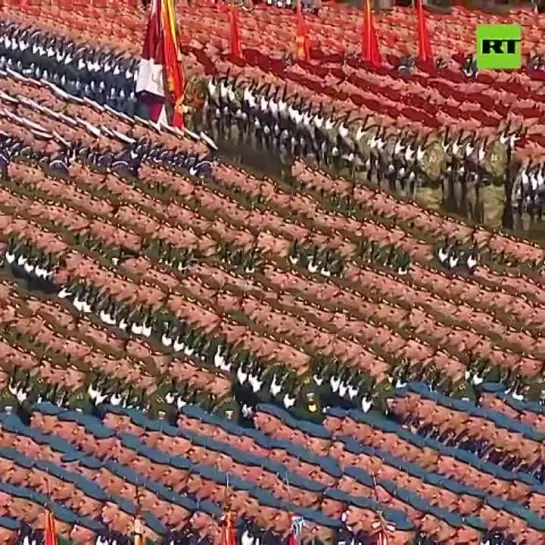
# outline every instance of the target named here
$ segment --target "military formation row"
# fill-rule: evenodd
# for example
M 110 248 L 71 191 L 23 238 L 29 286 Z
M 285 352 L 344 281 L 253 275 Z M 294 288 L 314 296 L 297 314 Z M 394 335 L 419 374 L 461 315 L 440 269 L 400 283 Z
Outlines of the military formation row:
M 460 183 L 469 191 L 488 183 L 509 184 L 513 188 L 507 199 L 521 215 L 526 212 L 542 217 L 545 195 L 545 164 L 539 151 L 543 149 L 541 96 L 531 76 L 518 75 L 512 80 L 497 79 L 487 74 L 476 79 L 485 86 L 475 90 L 473 81 L 462 73 L 467 68 L 462 58 L 457 69 L 451 64 L 408 76 L 395 69 L 382 69 L 373 72 L 356 60 L 325 59 L 318 65 L 292 66 L 263 49 L 247 49 L 244 69 L 227 61 L 208 47 L 210 36 L 205 13 L 193 13 L 189 20 L 199 17 L 198 28 L 202 27 L 206 40 L 198 45 L 198 31 L 186 49 L 185 65 L 190 77 L 186 95 L 190 109 L 197 109 L 207 94 L 208 101 L 202 126 L 196 118 L 194 124 L 219 136 L 247 138 L 280 152 L 311 159 L 336 171 L 361 172 L 375 183 L 405 195 L 415 196 L 422 184 Z M 101 101 L 129 113 L 136 112 L 133 91 L 125 90 L 121 95 L 112 75 L 116 68 L 107 61 L 105 72 L 98 60 L 115 56 L 115 52 L 82 48 L 87 60 L 78 59 L 79 75 L 69 83 L 61 73 L 52 78 L 71 92 Z M 227 77 L 223 97 L 213 80 L 204 90 L 203 74 L 218 70 L 239 74 L 236 87 Z M 11 40 L 12 48 L 21 48 L 18 40 Z M 134 90 L 134 79 L 123 84 Z M 133 78 L 134 67 L 127 72 Z M 444 132 L 445 123 L 452 128 Z M 229 35 L 227 26 L 221 32 Z M 63 44 L 60 55 L 65 57 Z
M 102 173 L 92 172 L 74 157 L 61 185 L 47 179 L 35 163 L 23 167 L 14 155 L 3 201 L 5 233 L 12 232 L 8 254 L 13 263 L 37 258 L 34 240 L 25 240 L 29 225 L 13 218 L 17 213 L 53 232 L 58 250 L 52 258 L 58 267 L 58 285 L 79 301 L 111 313 L 126 321 L 137 321 L 164 332 L 160 303 L 167 303 L 179 276 L 196 267 L 195 259 L 203 267 L 200 282 L 186 278 L 188 294 L 199 294 L 203 310 L 191 325 L 212 333 L 219 324 L 218 304 L 237 326 L 254 322 L 281 344 L 258 355 L 271 362 L 286 364 L 303 372 L 311 371 L 308 365 L 325 355 L 331 365 L 335 360 L 373 376 L 380 384 L 401 359 L 403 371 L 428 365 L 429 377 L 441 370 L 443 391 L 467 390 L 463 367 L 478 364 L 480 373 L 500 379 L 508 372 L 522 392 L 539 399 L 540 383 L 529 377 L 540 376 L 542 351 L 540 307 L 542 295 L 539 283 L 528 278 L 510 279 L 507 270 L 494 270 L 482 264 L 469 279 L 463 270 L 451 269 L 446 277 L 434 248 L 416 228 L 413 233 L 398 227 L 392 231 L 380 216 L 373 222 L 361 208 L 357 219 L 338 212 L 327 214 L 327 206 L 317 198 L 320 191 L 290 195 L 272 181 L 251 179 L 231 167 L 216 165 L 213 178 L 188 178 L 144 164 L 127 179 L 113 172 L 107 176 L 105 193 Z M 94 279 L 102 289 L 112 280 L 120 286 L 108 294 L 95 289 L 88 273 L 96 267 L 87 257 L 106 260 L 131 278 L 153 279 L 151 287 L 132 296 L 134 306 L 124 305 L 123 279 L 95 270 Z M 448 286 L 467 302 L 475 302 L 488 320 L 482 320 L 468 307 L 467 314 L 445 302 L 445 326 L 456 314 L 472 316 L 458 321 L 465 334 L 446 335 L 443 328 L 421 326 L 441 318 L 441 298 L 450 296 Z M 320 291 L 344 292 L 347 308 L 357 315 L 332 318 L 331 309 L 313 300 L 310 277 Z M 277 301 L 288 286 L 283 278 L 290 278 L 296 299 L 286 302 L 290 311 L 313 313 L 311 324 L 304 322 L 309 317 L 284 317 L 285 307 Z M 28 103 L 5 103 L 12 111 L 7 129 L 20 119 L 19 129 L 32 139 L 32 130 L 24 126 Z M 369 287 L 380 277 L 391 306 L 370 296 Z M 436 304 L 426 303 L 419 316 L 407 296 L 412 293 L 422 303 L 429 293 L 439 292 Z M 51 136 L 63 131 L 57 120 L 40 112 L 42 125 Z M 208 278 L 226 275 L 234 279 L 218 293 Z M 489 306 L 482 297 L 465 298 L 470 286 L 492 293 Z M 219 328 L 216 339 L 228 353 L 239 340 L 226 339 Z M 513 354 L 505 353 L 497 342 L 497 322 L 503 323 L 502 343 L 508 342 Z M 256 293 L 248 294 L 244 287 L 251 276 L 256 276 Z M 79 244 L 86 256 L 76 258 L 69 245 Z M 146 147 L 135 145 L 130 151 L 139 150 L 141 161 L 147 162 Z M 165 225 L 163 204 L 167 199 L 170 204 Z M 362 296 L 369 300 L 369 309 L 361 310 Z M 475 356 L 469 361 L 465 347 L 472 347 Z M 253 197 L 242 189 L 254 185 Z M 263 274 L 273 289 L 261 285 Z M 50 241 L 41 251 L 52 254 Z M 194 315 L 189 306 L 184 321 Z M 215 311 L 205 319 L 205 307 Z M 250 352 L 253 340 L 242 344 Z M 32 124 L 39 121 L 34 107 Z M 510 334 L 508 327 L 515 327 L 520 331 Z M 514 306 L 505 308 L 507 298 Z M 522 291 L 528 301 L 519 300 Z M 285 346 L 280 358 L 278 347 Z M 364 326 L 361 319 L 373 321 Z
M 45 504 L 56 513 L 62 533 L 81 543 L 106 535 L 125 543 L 137 511 L 142 518 L 147 536 L 155 543 L 177 541 L 205 544 L 218 542 L 223 514 L 229 510 L 235 515 L 241 543 L 250 544 L 258 540 L 273 544 L 285 542 L 298 521 L 301 543 L 369 543 L 378 533 L 395 545 L 419 545 L 457 543 L 477 544 L 488 540 L 496 544 L 543 543 L 544 486 L 522 480 L 516 471 L 503 470 L 458 447 L 447 447 L 431 436 L 421 438 L 376 414 L 330 409 L 324 427 L 291 418 L 286 412 L 269 405 L 258 406 L 254 419 L 257 430 L 244 429 L 193 406 L 183 407 L 176 426 L 146 418 L 141 412 L 109 405 L 103 407 L 103 422 L 75 411 L 67 411 L 45 402 L 34 407 L 26 424 L 15 416 L 0 416 L 0 461 L 4 476 L 1 490 L 5 495 L 7 523 L 39 525 L 40 508 Z
M 286 183 L 250 175 L 211 157 L 202 140 L 194 142 L 86 99 L 66 97 L 56 84 L 19 76 L 1 73 L 0 142 L 3 184 L 0 201 L 3 267 L 0 288 L 0 349 L 3 407 L 13 414 L 1 416 L 4 516 L 0 524 L 10 536 L 23 522 L 37 529 L 44 503 L 56 513 L 60 533 L 78 542 L 128 542 L 136 512 L 142 514 L 147 536 L 157 543 L 220 543 L 222 515 L 231 509 L 240 526 L 240 543 L 282 543 L 294 531 L 303 542 L 372 544 L 378 536 L 393 544 L 542 544 L 545 533 L 543 427 L 543 321 L 542 251 L 530 244 L 429 213 L 413 203 L 319 172 L 298 161 Z M 232 78 L 210 80 L 222 92 L 238 94 Z M 453 393 L 457 401 L 436 392 Z

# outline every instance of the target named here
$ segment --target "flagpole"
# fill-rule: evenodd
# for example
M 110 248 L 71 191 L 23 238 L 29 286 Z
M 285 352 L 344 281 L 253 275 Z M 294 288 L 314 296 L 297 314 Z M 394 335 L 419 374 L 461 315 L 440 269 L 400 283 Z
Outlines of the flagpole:
M 230 0 L 229 3 L 230 34 L 230 53 L 233 58 L 239 59 L 243 57 L 240 40 L 237 5 L 236 5 L 234 0 Z
M 184 125 L 184 117 L 183 104 L 185 93 L 185 79 L 181 62 L 181 54 L 178 39 L 177 25 L 173 0 L 165 0 L 162 4 L 163 36 L 163 43 L 165 62 L 167 87 L 170 98 L 173 102 L 174 110 L 172 122 L 173 126 L 181 129 Z
M 230 498 L 230 492 L 229 473 L 226 473 L 226 486 L 224 496 L 224 524 L 222 544 L 220 545 L 235 545 L 236 540 L 233 527 L 232 512 L 230 507 L 231 503 Z
M 233 57 L 235 56 L 234 47 L 234 38 L 235 40 L 234 31 L 235 33 L 234 24 L 234 0 L 230 0 L 229 5 L 230 30 L 230 47 L 231 51 L 230 52 Z
M 133 539 L 134 545 L 144 545 L 144 537 L 143 526 L 141 520 L 141 513 L 142 511 L 140 502 L 139 487 L 139 481 L 137 476 L 135 487 L 135 496 L 136 511 L 134 523 L 133 528 Z
M 415 0 L 415 5 L 417 13 L 418 50 L 418 54 L 420 62 L 429 62 L 432 58 L 431 45 L 427 28 L 425 14 L 423 4 L 423 0 Z
M 371 60 L 371 13 L 370 0 L 365 0 L 364 5 L 364 30 L 365 34 L 364 37 L 364 60 Z
M 302 59 L 308 62 L 310 59 L 308 39 L 305 20 L 302 8 L 302 4 L 301 0 L 297 0 L 296 7 L 296 59 L 300 60 Z
M 55 520 L 51 511 L 48 504 L 50 495 L 50 484 L 47 476 L 45 480 L 46 484 L 46 491 L 48 499 L 45 506 L 46 508 L 46 520 L 44 530 L 44 545 L 57 545 L 57 539 L 55 525 Z
M 289 513 L 290 515 L 290 537 L 288 541 L 288 545 L 297 545 L 293 529 L 293 514 L 290 507 Z M 284 479 L 287 489 L 287 494 L 290 506 L 291 504 L 291 491 L 287 471 Z M 302 0 L 297 0 L 297 10 L 301 9 L 300 8 L 300 1 Z
M 380 526 L 379 535 L 379 540 L 378 545 L 388 545 L 387 535 L 383 516 L 382 511 L 378 511 L 379 521 Z M 378 506 L 380 503 L 377 488 L 376 476 L 373 472 L 372 477 L 373 491 L 376 502 Z

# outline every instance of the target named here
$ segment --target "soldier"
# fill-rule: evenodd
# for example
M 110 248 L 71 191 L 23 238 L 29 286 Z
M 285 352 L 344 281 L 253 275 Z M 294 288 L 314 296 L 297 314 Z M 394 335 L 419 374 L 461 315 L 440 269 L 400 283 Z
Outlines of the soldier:
M 29 66 L 32 58 L 32 54 L 30 46 L 32 32 L 31 29 L 21 29 L 17 39 L 18 60 L 20 63 L 20 70 L 23 74 L 25 69 Z
M 260 395 L 263 388 L 265 367 L 249 359 L 243 361 L 238 365 L 237 374 L 237 380 L 234 386 L 234 395 L 241 408 L 241 419 L 249 419 L 253 416 L 253 411 L 256 405 L 262 401 Z
M 385 380 L 380 383 L 375 385 L 373 389 L 372 396 L 373 407 L 378 411 L 387 414 L 389 411 L 388 404 L 388 400 L 393 398 L 395 394 L 394 390 L 391 383 L 387 380 Z
M 12 409 L 23 422 L 27 424 L 30 422 L 30 417 L 32 406 L 35 402 L 37 398 L 36 392 L 32 378 L 29 372 L 18 372 L 15 367 L 10 378 L 8 389 L 10 393 L 16 400 L 16 404 Z
M 333 394 L 330 382 L 330 379 L 334 370 L 333 363 L 329 361 L 326 357 L 322 357 L 315 360 L 312 365 L 313 369 L 312 379 L 314 383 L 315 392 L 317 396 L 319 405 L 322 407 L 328 407 L 334 404 Z
M 297 396 L 294 407 L 289 411 L 298 419 L 311 421 L 318 424 L 322 424 L 323 418 L 322 407 L 320 401 L 320 397 L 313 379 L 310 374 L 303 377 L 301 385 L 298 389 Z
M 261 390 L 259 398 L 261 403 L 269 403 L 273 402 L 277 403 L 281 401 L 280 394 L 283 382 L 285 379 L 286 372 L 283 366 L 278 364 L 266 366 L 267 367 L 263 374 L 263 387 Z
M 451 386 L 449 394 L 453 397 L 459 399 L 466 399 L 471 401 L 476 402 L 477 396 L 475 389 L 466 381 L 461 380 Z
M 213 408 L 213 413 L 221 417 L 235 422 L 239 422 L 241 417 L 241 413 L 239 405 L 237 401 L 234 396 L 228 395 L 222 399 L 218 400 Z
M 177 407 L 174 407 L 173 403 L 168 403 L 167 398 L 170 393 L 172 396 L 172 400 L 174 403 L 174 395 L 173 393 L 175 390 L 173 382 L 169 377 L 164 377 L 160 380 L 158 385 L 148 398 L 147 402 L 148 408 L 148 413 L 150 418 L 155 419 L 165 418 L 172 424 L 172 419 L 177 419 L 178 413 Z
M 0 392 L 0 411 L 9 413 L 16 411 L 18 404 L 18 400 L 15 394 L 16 393 L 12 393 L 11 388 L 2 388 Z
M 139 155 L 135 153 L 133 149 L 129 148 L 121 152 L 112 160 L 111 167 L 112 172 L 119 175 L 124 180 L 130 181 L 138 178 L 138 171 L 142 163 L 142 159 Z
M 7 155 L 7 153 L 0 151 L 0 181 L 8 181 L 9 179 L 9 172 L 8 168 L 9 164 L 9 159 Z
M 88 53 L 88 48 L 86 45 L 75 48 L 72 57 L 70 65 L 70 74 L 73 73 L 75 86 L 79 91 L 77 95 L 83 97 L 85 86 L 89 84 L 91 80 L 90 74 L 87 68 L 86 61 Z
M 18 45 L 19 29 L 17 25 L 13 24 L 7 27 L 4 36 L 4 53 L 7 63 L 12 69 L 17 70 L 17 66 L 21 59 L 20 55 L 20 51 Z
M 3 23 L 0 29 L 0 68 L 4 70 L 7 65 L 7 60 L 9 56 L 10 43 L 9 32 L 10 32 L 8 24 Z
M 43 157 L 39 162 L 45 174 L 50 177 L 59 180 L 69 180 L 70 176 L 69 165 L 70 167 L 69 151 L 65 149 L 59 152 L 55 157 Z

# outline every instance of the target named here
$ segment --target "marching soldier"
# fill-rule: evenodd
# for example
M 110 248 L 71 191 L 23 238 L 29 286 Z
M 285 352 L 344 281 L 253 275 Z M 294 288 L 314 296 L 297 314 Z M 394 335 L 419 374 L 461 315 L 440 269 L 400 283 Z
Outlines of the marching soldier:
M 67 402 L 68 407 L 72 410 L 88 414 L 92 414 L 93 410 L 93 403 L 90 398 L 88 391 L 88 384 L 76 390 L 69 395 Z
M 155 419 L 166 417 L 166 418 L 170 423 L 173 417 L 177 416 L 177 407 L 175 410 L 172 404 L 168 404 L 166 398 L 168 393 L 172 391 L 173 387 L 172 382 L 167 377 L 159 382 L 158 386 L 148 398 L 148 411 L 150 418 Z
M 239 405 L 234 396 L 230 395 L 218 400 L 213 408 L 213 413 L 221 417 L 238 423 L 240 421 L 241 413 Z
M 323 420 L 322 407 L 318 390 L 311 375 L 309 374 L 303 378 L 301 386 L 299 387 L 295 404 L 291 411 L 294 416 L 298 419 L 311 421 L 318 424 L 321 424 Z

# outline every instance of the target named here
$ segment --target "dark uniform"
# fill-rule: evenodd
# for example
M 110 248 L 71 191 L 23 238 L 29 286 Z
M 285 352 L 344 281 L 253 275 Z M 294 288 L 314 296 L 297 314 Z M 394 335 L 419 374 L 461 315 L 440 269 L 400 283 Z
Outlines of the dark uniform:
M 56 85 L 69 94 L 108 105 L 130 116 L 134 115 L 137 101 L 135 91 L 138 59 L 124 57 L 113 52 L 96 50 L 86 46 L 76 48 L 75 44 L 63 38 L 48 35 L 36 30 L 23 28 L 13 24 L 0 27 L 0 69 L 8 67 L 28 77 L 38 79 L 42 78 Z
M 259 396 L 261 403 L 269 403 L 273 402 L 277 403 L 281 403 L 281 393 L 275 393 L 272 389 L 274 384 L 278 385 L 279 384 L 284 373 L 283 369 L 281 365 L 271 365 L 264 371 L 263 378 L 264 384 Z
M 9 172 L 8 168 L 9 164 L 9 152 L 4 150 L 0 136 L 0 181 L 7 181 L 9 178 Z

